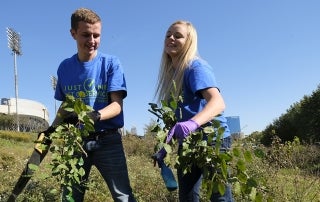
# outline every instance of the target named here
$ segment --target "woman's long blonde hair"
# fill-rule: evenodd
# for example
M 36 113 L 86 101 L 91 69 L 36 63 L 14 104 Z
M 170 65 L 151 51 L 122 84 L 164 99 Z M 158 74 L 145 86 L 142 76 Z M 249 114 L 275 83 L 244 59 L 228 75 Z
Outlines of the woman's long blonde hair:
M 197 34 L 196 30 L 192 24 L 187 21 L 180 20 L 173 23 L 170 27 L 174 25 L 179 24 L 186 25 L 188 33 L 186 41 L 184 46 L 178 56 L 177 66 L 173 66 L 171 57 L 166 53 L 164 48 L 162 55 L 159 72 L 157 85 L 156 92 L 155 96 L 156 96 L 159 103 L 162 100 L 167 100 L 171 98 L 171 93 L 174 93 L 174 97 L 181 95 L 182 89 L 184 71 L 188 66 L 192 60 L 198 57 L 197 42 Z M 176 86 L 176 91 L 174 91 L 174 82 Z

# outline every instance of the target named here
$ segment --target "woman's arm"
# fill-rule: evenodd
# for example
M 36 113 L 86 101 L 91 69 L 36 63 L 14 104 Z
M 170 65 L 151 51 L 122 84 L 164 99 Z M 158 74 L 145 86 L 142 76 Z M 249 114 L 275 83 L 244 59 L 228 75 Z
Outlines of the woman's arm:
M 203 109 L 203 110 L 198 113 L 197 113 L 194 117 L 190 118 L 200 125 L 202 125 L 210 121 L 216 116 L 223 112 L 223 111 L 225 108 L 225 104 L 222 96 L 217 88 L 210 87 L 212 88 L 203 89 L 201 92 L 202 95 L 207 102 L 207 103 Z

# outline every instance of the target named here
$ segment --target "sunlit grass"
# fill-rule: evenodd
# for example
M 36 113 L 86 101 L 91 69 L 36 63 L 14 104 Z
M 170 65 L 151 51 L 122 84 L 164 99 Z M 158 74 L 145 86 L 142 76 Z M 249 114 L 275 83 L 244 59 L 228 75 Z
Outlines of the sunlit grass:
M 276 198 L 278 202 L 284 201 L 282 202 L 297 201 L 303 201 L 307 202 L 308 201 L 313 202 L 311 201 L 320 202 L 320 178 L 306 174 L 305 174 L 299 169 L 281 169 L 273 175 L 273 177 L 268 180 L 270 187 L 275 195 L 274 198 Z
M 268 188 L 268 196 L 272 197 L 274 202 L 289 202 L 293 201 L 306 202 L 320 202 L 320 174 L 315 172 L 311 174 L 307 169 L 302 169 L 297 167 L 281 168 L 276 167 L 269 162 L 263 161 L 259 159 L 255 159 L 249 166 L 250 173 L 259 177 L 261 183 L 265 183 Z M 127 158 L 127 162 L 131 184 L 136 198 L 140 202 L 157 202 L 178 201 L 177 191 L 171 192 L 167 191 L 161 178 L 159 168 L 154 166 L 150 157 L 153 152 L 154 139 L 150 138 L 142 139 L 132 136 L 123 138 L 124 145 Z M 36 134 L 18 134 L 14 132 L 8 132 L 0 131 L 0 201 L 5 201 L 13 188 L 27 161 L 33 150 L 34 142 L 37 136 Z M 60 201 L 60 192 L 53 194 L 49 192 L 53 189 L 59 190 L 59 186 L 54 177 L 50 177 L 50 170 L 48 167 L 52 155 L 48 153 L 35 175 L 29 182 L 23 193 L 19 197 L 17 202 L 26 201 L 36 202 L 47 201 Z M 95 201 L 99 202 L 112 201 L 111 195 L 106 185 L 101 176 L 94 166 L 90 176 L 90 187 L 86 193 L 85 197 L 85 201 L 90 202 Z M 312 150 L 315 156 L 320 150 Z M 299 145 L 299 155 L 302 156 L 301 149 Z M 282 159 L 288 162 L 292 159 Z M 311 158 L 309 153 L 306 158 Z M 206 201 L 203 196 L 201 201 Z M 236 199 L 237 202 L 242 200 Z M 309 151 L 307 149 L 302 151 Z

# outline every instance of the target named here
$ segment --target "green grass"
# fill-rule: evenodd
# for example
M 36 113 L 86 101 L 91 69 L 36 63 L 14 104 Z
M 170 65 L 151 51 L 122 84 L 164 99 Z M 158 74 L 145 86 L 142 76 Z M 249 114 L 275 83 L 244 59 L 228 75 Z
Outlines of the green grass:
M 161 178 L 159 168 L 153 166 L 153 161 L 150 157 L 153 152 L 153 144 L 142 146 L 141 143 L 145 141 L 135 137 L 127 137 L 123 139 L 127 156 L 127 161 L 131 183 L 136 199 L 141 202 L 158 201 L 177 201 L 177 192 L 171 192 L 167 191 Z M 0 179 L 2 183 L 0 185 L 0 201 L 5 201 L 11 192 L 27 161 L 33 150 L 34 143 L 33 142 L 36 138 L 36 134 L 24 134 L 8 133 L 4 131 L 0 131 L 0 172 Z M 49 152 L 41 164 L 38 171 L 35 172 L 35 176 L 31 179 L 22 194 L 18 197 L 17 201 L 39 202 L 44 201 L 59 201 L 60 193 L 54 194 L 49 192 L 53 189 L 59 189 L 58 183 L 52 178 L 45 178 L 51 173 L 47 166 L 49 164 L 51 155 Z M 85 201 L 112 201 L 111 196 L 106 184 L 94 166 L 90 176 L 90 189 L 86 192 Z M 27 137 L 19 137 L 21 136 L 29 136 Z
M 264 183 L 268 189 L 266 196 L 272 197 L 273 201 L 278 202 L 289 202 L 293 201 L 304 202 L 320 202 L 320 174 L 316 170 L 312 173 L 308 172 L 308 169 L 302 169 L 298 167 L 275 167 L 271 161 L 256 159 L 249 166 L 250 174 L 259 176 L 260 183 Z M 133 136 L 129 136 L 123 138 L 130 178 L 132 187 L 138 202 L 173 202 L 178 201 L 177 191 L 171 192 L 167 191 L 161 178 L 159 168 L 153 166 L 153 162 L 150 157 L 153 152 L 154 139 L 150 137 L 142 139 Z M 13 188 L 27 161 L 33 150 L 34 142 L 37 135 L 30 133 L 19 134 L 12 132 L 0 131 L 0 201 L 5 201 Z M 53 177 L 44 178 L 50 174 L 50 170 L 47 167 L 50 161 L 50 153 L 48 153 L 35 175 L 29 182 L 23 193 L 19 197 L 17 202 L 24 202 L 59 201 L 60 193 L 52 194 L 50 191 L 55 188 L 59 190 L 58 184 Z M 96 201 L 99 202 L 112 201 L 108 188 L 99 173 L 94 167 L 90 175 L 91 185 L 85 196 L 85 201 L 90 202 Z M 314 158 L 318 158 L 318 153 L 320 148 L 312 150 Z M 291 165 L 289 161 L 295 162 L 295 160 L 278 156 L 282 160 L 287 162 Z M 299 152 L 300 159 L 304 154 L 300 152 L 306 152 L 310 150 L 301 151 L 301 146 L 299 146 Z M 247 201 L 237 197 L 235 201 Z M 206 201 L 203 195 L 201 201 Z M 306 158 L 310 158 L 310 154 L 308 154 Z M 303 160 L 309 163 L 308 159 Z M 319 160 L 315 163 L 319 163 Z

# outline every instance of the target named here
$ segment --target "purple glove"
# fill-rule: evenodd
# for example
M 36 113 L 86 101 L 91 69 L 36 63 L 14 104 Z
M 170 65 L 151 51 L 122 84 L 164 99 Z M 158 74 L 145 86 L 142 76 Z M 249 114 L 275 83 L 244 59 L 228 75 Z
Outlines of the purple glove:
M 168 136 L 167 137 L 167 144 L 172 138 L 174 134 L 176 138 L 181 140 L 187 137 L 190 133 L 195 131 L 199 126 L 194 120 L 190 119 L 190 120 L 182 122 L 179 122 L 174 125 L 169 132 Z

